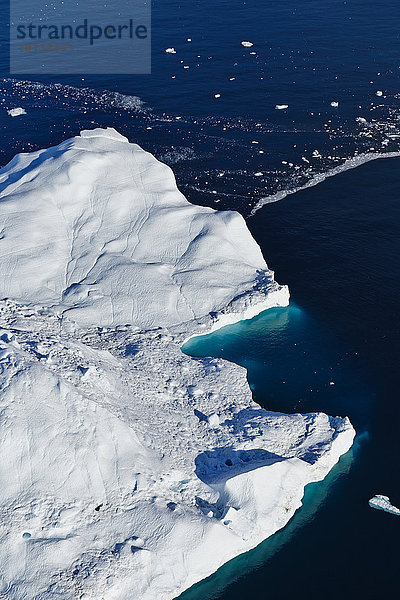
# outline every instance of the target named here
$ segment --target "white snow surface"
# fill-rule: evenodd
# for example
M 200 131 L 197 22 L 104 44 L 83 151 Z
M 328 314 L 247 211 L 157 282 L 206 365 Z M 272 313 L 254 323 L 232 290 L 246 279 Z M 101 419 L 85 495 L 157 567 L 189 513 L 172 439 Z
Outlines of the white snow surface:
M 16 156 L 0 173 L 0 420 L 0 597 L 9 600 L 133 600 L 170 600 L 232 558 L 253 547 L 285 525 L 300 505 L 306 483 L 321 480 L 352 444 L 354 431 L 348 419 L 319 413 L 287 415 L 265 411 L 253 402 L 244 369 L 220 359 L 194 359 L 181 353 L 182 340 L 242 318 L 249 318 L 268 307 L 288 305 L 288 289 L 276 283 L 242 218 L 236 213 L 219 212 L 189 204 L 177 189 L 170 169 L 113 130 L 92 130 L 50 149 Z
M 144 328 L 175 325 L 225 308 L 230 301 L 257 285 L 277 287 L 257 245 L 249 234 L 244 219 L 236 212 L 214 210 L 190 204 L 178 190 L 171 169 L 113 130 L 84 131 L 80 136 L 49 149 L 18 155 L 0 171 L 0 296 L 31 304 L 51 307 L 84 326 L 113 326 L 129 324 Z
M 391 504 L 389 497 L 382 495 L 376 495 L 369 500 L 369 505 L 373 508 L 392 514 L 396 515 L 400 515 L 400 509 L 395 506 Z

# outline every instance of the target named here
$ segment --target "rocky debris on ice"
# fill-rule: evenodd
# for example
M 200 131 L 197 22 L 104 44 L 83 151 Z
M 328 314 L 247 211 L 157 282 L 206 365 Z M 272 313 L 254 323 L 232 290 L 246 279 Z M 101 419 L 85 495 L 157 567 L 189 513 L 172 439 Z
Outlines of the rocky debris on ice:
M 14 108 L 7 110 L 8 115 L 12 117 L 15 117 L 20 116 L 26 114 L 26 110 L 24 108 L 20 107 L 15 107 L 17 108 Z
M 16 156 L 0 173 L 0 299 L 0 450 L 2 457 L 0 464 L 0 591 L 8 600 L 96 598 L 170 600 L 238 554 L 245 552 L 285 525 L 300 505 L 305 485 L 322 479 L 351 445 L 355 433 L 348 419 L 316 413 L 287 415 L 265 411 L 253 402 L 244 369 L 220 359 L 194 359 L 183 354 L 180 348 L 186 338 L 256 314 L 271 306 L 287 306 L 288 289 L 276 283 L 242 218 L 236 213 L 219 212 L 189 204 L 177 189 L 171 170 L 112 129 L 88 131 L 53 148 Z
M 400 509 L 391 504 L 389 497 L 382 495 L 376 495 L 369 500 L 370 507 L 392 514 L 396 515 L 400 515 Z

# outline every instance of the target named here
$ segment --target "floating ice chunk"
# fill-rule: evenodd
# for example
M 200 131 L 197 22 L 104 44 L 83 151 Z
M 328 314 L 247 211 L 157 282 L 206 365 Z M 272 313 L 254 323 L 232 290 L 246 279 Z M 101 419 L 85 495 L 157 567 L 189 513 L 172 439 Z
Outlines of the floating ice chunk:
M 367 124 L 367 119 L 366 119 L 363 117 L 357 117 L 356 120 L 356 122 L 365 124 L 366 122 Z
M 221 94 L 217 93 L 218 94 L 214 94 L 214 97 L 217 99 L 221 97 Z
M 242 41 L 241 44 L 242 46 L 247 47 L 252 47 L 253 45 L 253 43 L 249 41 Z
M 369 506 L 376 509 L 381 510 L 396 515 L 400 515 L 400 509 L 391 504 L 389 497 L 382 495 L 376 495 L 369 500 Z
M 13 108 L 7 111 L 8 115 L 12 117 L 15 117 L 20 116 L 27 113 L 26 112 L 24 108 L 20 107 L 16 107 L 18 108 Z
M 220 423 L 220 421 L 219 417 L 215 412 L 207 417 L 207 421 L 210 426 L 214 427 L 218 427 Z
M 263 172 L 256 172 L 254 175 L 257 177 L 259 177 L 263 176 Z
M 315 149 L 312 154 L 313 157 L 318 158 L 322 158 L 322 156 L 318 150 L 316 149 Z
M 332 101 L 330 104 L 331 107 L 337 108 L 339 106 L 339 102 L 337 101 Z
M 229 81 L 233 81 L 237 78 L 234 77 L 231 77 L 230 76 Z
M 383 96 L 383 92 L 379 90 L 376 92 L 376 95 L 380 97 Z
M 167 53 L 173 54 L 176 54 L 176 52 L 175 48 L 171 47 L 168 48 L 164 51 Z
M 276 110 L 281 110 L 286 109 L 290 106 L 286 104 L 277 104 L 275 107 Z
M 330 386 L 334 386 L 335 384 L 335 382 L 334 381 L 330 381 L 329 384 Z
M 188 39 L 185 41 L 190 42 L 193 40 L 191 38 L 186 38 Z

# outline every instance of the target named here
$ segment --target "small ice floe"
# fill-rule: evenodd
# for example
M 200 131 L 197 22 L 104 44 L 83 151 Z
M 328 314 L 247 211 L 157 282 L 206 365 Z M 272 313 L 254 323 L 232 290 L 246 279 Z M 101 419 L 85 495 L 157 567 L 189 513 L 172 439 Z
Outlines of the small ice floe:
M 367 124 L 367 119 L 366 119 L 363 117 L 357 117 L 356 120 L 356 122 L 365 124 L 366 122 Z
M 231 77 L 230 76 L 229 81 L 233 81 L 237 78 L 234 77 Z
M 191 38 L 187 38 L 186 40 L 188 43 L 192 42 L 192 39 Z
M 335 382 L 334 381 L 330 381 L 329 384 L 330 386 L 334 386 L 335 384 Z
M 241 44 L 242 46 L 247 47 L 252 47 L 253 45 L 253 43 L 249 41 L 242 41 Z
M 217 93 L 218 94 L 214 94 L 214 97 L 217 99 L 221 97 L 221 94 Z
M 170 47 L 164 50 L 166 51 L 164 52 L 172 54 L 176 54 L 176 51 L 174 47 Z
M 337 101 L 332 101 L 330 104 L 331 107 L 337 108 L 339 106 L 339 102 Z
M 207 421 L 210 426 L 213 427 L 218 427 L 220 423 L 220 420 L 218 414 L 214 413 L 207 417 Z
M 316 148 L 311 155 L 315 158 L 322 158 L 322 156 L 318 150 Z
M 263 172 L 257 172 L 253 175 L 256 177 L 260 177 L 263 176 Z
M 383 96 L 383 91 L 379 90 L 377 92 L 376 90 L 376 95 L 380 97 Z
M 276 110 L 281 110 L 286 109 L 290 106 L 286 104 L 277 104 L 275 107 Z
M 16 117 L 27 113 L 26 112 L 22 107 L 16 107 L 18 108 L 13 108 L 7 111 L 8 115 L 12 117 Z
M 376 509 L 381 510 L 396 515 L 400 515 L 400 509 L 391 504 L 389 497 L 382 495 L 376 495 L 369 500 L 369 506 Z

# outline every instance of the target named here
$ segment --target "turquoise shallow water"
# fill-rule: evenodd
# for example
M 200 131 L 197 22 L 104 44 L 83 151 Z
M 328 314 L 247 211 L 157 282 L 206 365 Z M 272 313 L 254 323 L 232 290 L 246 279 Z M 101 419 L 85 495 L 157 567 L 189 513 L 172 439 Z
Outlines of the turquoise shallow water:
M 243 321 L 223 328 L 211 334 L 193 338 L 183 346 L 183 351 L 194 356 L 208 356 L 221 357 L 241 365 L 247 369 L 249 384 L 255 400 L 268 410 L 292 412 L 310 412 L 319 410 L 332 414 L 345 414 L 350 403 L 358 414 L 357 419 L 362 430 L 366 426 L 371 403 L 371 391 L 364 381 L 357 354 L 338 342 L 332 332 L 323 327 L 306 311 L 292 303 L 289 307 L 271 309 L 250 320 Z

